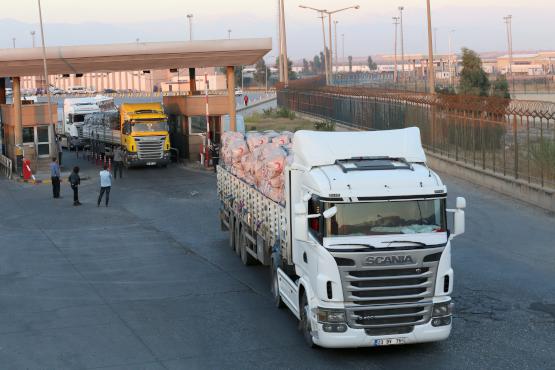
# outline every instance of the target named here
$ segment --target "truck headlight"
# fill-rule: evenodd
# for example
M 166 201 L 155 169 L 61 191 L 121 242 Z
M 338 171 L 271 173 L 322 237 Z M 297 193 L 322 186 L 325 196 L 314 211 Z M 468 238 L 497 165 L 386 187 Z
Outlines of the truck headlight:
M 317 314 L 318 322 L 323 323 L 344 323 L 346 320 L 345 311 L 336 309 L 327 309 L 318 307 Z
M 439 303 L 433 305 L 433 311 L 432 316 L 435 317 L 447 316 L 452 314 L 453 303 L 450 301 L 447 302 Z

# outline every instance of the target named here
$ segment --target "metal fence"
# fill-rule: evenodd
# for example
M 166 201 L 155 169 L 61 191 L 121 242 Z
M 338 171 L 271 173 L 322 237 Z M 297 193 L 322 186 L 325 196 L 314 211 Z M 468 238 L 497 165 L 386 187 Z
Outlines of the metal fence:
M 472 166 L 536 184 L 542 187 L 555 189 L 555 104 L 547 102 L 525 101 L 480 97 L 436 95 L 355 87 L 315 87 L 308 90 L 305 82 L 303 87 L 292 84 L 278 92 L 278 104 L 292 110 L 339 122 L 355 128 L 370 130 L 392 129 L 413 126 L 420 127 L 423 144 L 427 150 Z
M 0 154 L 0 172 L 8 178 L 11 179 L 12 175 L 12 171 L 13 167 L 12 160 L 5 156 Z

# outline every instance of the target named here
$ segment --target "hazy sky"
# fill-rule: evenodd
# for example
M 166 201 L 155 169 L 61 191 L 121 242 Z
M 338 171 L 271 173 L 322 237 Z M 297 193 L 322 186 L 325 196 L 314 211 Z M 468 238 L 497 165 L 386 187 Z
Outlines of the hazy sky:
M 133 42 L 137 38 L 143 41 L 159 41 L 182 40 L 188 37 L 186 14 L 193 13 L 194 39 L 227 38 L 227 30 L 232 28 L 232 37 L 276 37 L 277 0 L 109 0 L 42 0 L 47 45 L 60 45 L 123 42 Z M 310 57 L 322 49 L 321 23 L 314 12 L 298 8 L 300 4 L 332 10 L 359 3 L 362 8 L 338 14 L 339 56 L 342 54 L 341 34 L 345 34 L 345 55 L 365 56 L 370 54 L 391 53 L 393 48 L 393 28 L 391 17 L 397 15 L 397 5 L 405 6 L 405 52 L 422 52 L 426 46 L 425 0 L 285 0 L 288 34 L 288 47 L 291 58 Z M 448 49 L 448 32 L 453 28 L 453 48 L 465 46 L 481 51 L 506 50 L 505 26 L 501 17 L 508 14 L 513 14 L 514 50 L 555 49 L 555 21 L 555 0 L 432 0 L 433 24 L 437 29 L 437 47 L 440 52 Z M 2 4 L 0 18 L 0 48 L 12 47 L 12 37 L 16 38 L 16 47 L 29 47 L 31 43 L 30 29 L 37 29 L 38 13 L 35 0 L 0 0 Z

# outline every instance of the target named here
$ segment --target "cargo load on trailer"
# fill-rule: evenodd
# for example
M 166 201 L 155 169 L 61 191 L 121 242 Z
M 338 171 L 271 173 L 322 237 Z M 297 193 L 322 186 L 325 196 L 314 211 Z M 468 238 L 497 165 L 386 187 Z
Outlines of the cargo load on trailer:
M 464 198 L 457 198 L 455 209 L 447 209 L 447 189 L 437 174 L 427 167 L 418 128 L 372 132 L 325 132 L 297 131 L 290 144 L 291 133 L 226 133 L 222 140 L 221 164 L 217 169 L 221 229 L 229 231 L 229 244 L 246 265 L 257 263 L 270 266 L 272 296 L 277 307 L 287 306 L 297 318 L 306 344 L 327 347 L 357 347 L 395 345 L 444 340 L 450 335 L 452 323 L 453 270 L 451 266 L 451 240 L 464 232 Z M 453 228 L 447 226 L 447 213 L 453 213 Z

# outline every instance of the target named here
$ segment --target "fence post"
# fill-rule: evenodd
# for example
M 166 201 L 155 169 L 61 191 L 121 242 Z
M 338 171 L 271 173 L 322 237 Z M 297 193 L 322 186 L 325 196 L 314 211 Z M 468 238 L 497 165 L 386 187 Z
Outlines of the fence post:
M 514 162 L 514 167 L 515 179 L 519 179 L 518 172 L 519 152 L 518 145 L 517 118 L 515 113 L 513 116 L 513 136 L 514 144 L 513 142 L 515 155 Z

